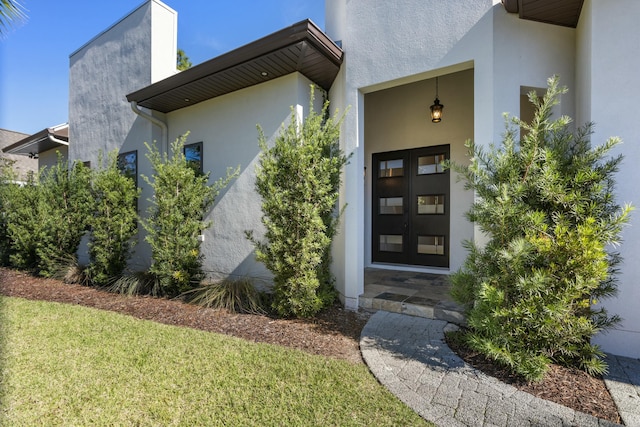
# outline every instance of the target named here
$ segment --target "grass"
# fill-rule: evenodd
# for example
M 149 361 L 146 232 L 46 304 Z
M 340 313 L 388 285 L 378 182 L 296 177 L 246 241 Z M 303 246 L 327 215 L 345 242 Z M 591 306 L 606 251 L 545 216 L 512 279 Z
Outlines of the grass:
M 379 384 L 364 366 L 317 356 L 278 346 L 252 343 L 236 338 L 145 321 L 114 313 L 85 307 L 7 297 L 0 297 L 1 344 L 0 361 L 0 425 L 25 426 L 91 425 L 184 426 L 204 425 L 209 426 L 342 425 L 426 425 L 426 423 Z

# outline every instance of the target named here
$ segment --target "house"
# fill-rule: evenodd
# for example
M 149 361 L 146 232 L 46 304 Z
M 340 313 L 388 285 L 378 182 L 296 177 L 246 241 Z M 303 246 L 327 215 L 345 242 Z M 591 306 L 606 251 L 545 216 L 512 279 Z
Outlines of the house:
M 19 158 L 22 163 L 27 160 L 24 158 L 33 159 L 34 164 L 33 169 L 35 171 L 45 167 L 49 167 L 55 165 L 58 159 L 58 155 L 61 155 L 63 159 L 67 159 L 68 154 L 69 136 L 69 126 L 67 122 L 59 125 L 44 129 L 32 135 L 23 134 L 21 138 L 13 143 L 4 147 L 3 152 L 16 158 Z
M 119 150 L 131 171 L 151 176 L 143 142 L 155 141 L 165 151 L 169 142 L 190 130 L 188 149 L 215 180 L 230 166 L 240 166 L 240 176 L 221 193 L 212 212 L 214 227 L 204 234 L 205 269 L 212 276 L 239 276 L 268 281 L 271 276 L 254 258 L 253 246 L 243 237 L 245 230 L 261 231 L 259 202 L 253 187 L 259 153 L 255 124 L 260 124 L 268 138 L 273 139 L 284 124 L 307 114 L 310 84 L 320 88 L 317 104 L 327 97 L 340 112 L 350 107 L 342 128 L 341 146 L 352 157 L 345 171 L 339 204 L 347 206 L 333 248 L 335 284 L 346 307 L 354 309 L 364 289 L 364 267 L 403 269 L 447 274 L 460 268 L 467 254 L 460 243 L 466 239 L 482 240 L 482 234 L 463 217 L 475 198 L 451 172 L 439 173 L 438 164 L 442 157 L 466 163 L 464 140 L 473 139 L 478 145 L 499 141 L 504 130 L 503 112 L 526 118 L 533 114 L 525 96 L 530 90 L 545 91 L 547 78 L 557 73 L 570 92 L 563 96 L 556 112 L 574 117 L 577 123 L 597 122 L 594 144 L 616 134 L 627 142 L 618 149 L 627 157 L 617 176 L 619 201 L 640 204 L 635 188 L 640 150 L 636 141 L 640 131 L 636 102 L 640 97 L 635 71 L 640 67 L 640 33 L 634 19 L 640 15 L 640 3 L 635 0 L 467 0 L 463 1 L 407 0 L 401 2 L 326 0 L 326 31 L 306 20 L 179 73 L 175 70 L 177 12 L 158 0 L 149 0 L 70 55 L 69 158 L 95 163 L 99 151 Z M 604 304 L 624 319 L 619 329 L 595 338 L 606 351 L 633 357 L 640 357 L 640 313 L 635 306 L 640 294 L 634 279 L 640 275 L 640 265 L 632 261 L 640 248 L 640 229 L 635 217 L 623 236 L 620 294 Z M 134 265 L 149 266 L 149 251 L 140 238 Z M 442 121 L 433 123 L 429 108 L 437 97 L 444 106 Z M 140 179 L 142 191 L 140 210 L 144 212 L 151 189 Z M 410 215 L 396 215 L 408 202 Z
M 18 176 L 16 177 L 22 182 L 26 181 L 29 175 L 35 173 L 37 170 L 38 163 L 35 159 L 14 154 L 7 154 L 8 147 L 12 146 L 16 142 L 28 137 L 30 135 L 19 132 L 4 129 L 0 129 L 0 166 L 2 163 L 2 159 L 6 159 L 13 163 L 13 167 Z

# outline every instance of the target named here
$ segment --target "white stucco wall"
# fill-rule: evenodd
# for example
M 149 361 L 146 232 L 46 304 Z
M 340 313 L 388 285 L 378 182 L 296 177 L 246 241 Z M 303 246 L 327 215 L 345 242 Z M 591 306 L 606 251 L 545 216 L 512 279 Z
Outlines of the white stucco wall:
M 416 0 L 397 2 L 363 2 L 340 0 L 327 0 L 326 5 L 327 34 L 337 40 L 341 40 L 346 59 L 330 93 L 332 104 L 342 109 L 351 106 L 343 127 L 342 143 L 345 150 L 354 154 L 345 172 L 345 184 L 340 203 L 348 205 L 342 223 L 341 232 L 334 244 L 334 272 L 337 278 L 337 285 L 347 306 L 356 307 L 358 295 L 363 291 L 363 269 L 367 261 L 366 255 L 369 251 L 368 225 L 370 188 L 366 186 L 361 177 L 369 152 L 364 130 L 366 124 L 364 95 L 440 76 L 440 99 L 446 106 L 445 117 L 452 105 L 445 97 L 446 86 L 442 83 L 447 75 L 461 71 L 473 69 L 473 128 L 469 137 L 481 145 L 499 141 L 504 128 L 503 112 L 519 115 L 521 87 L 546 87 L 546 79 L 553 74 L 562 74 L 564 85 L 574 86 L 575 30 L 520 20 L 517 15 L 507 13 L 498 0 L 444 2 L 433 0 Z M 570 114 L 575 110 L 572 98 L 563 99 L 559 112 Z M 424 113 L 433 100 L 433 89 L 424 92 Z M 451 267 L 459 266 L 460 254 L 457 247 Z M 474 234 L 476 240 L 483 238 L 477 229 Z
M 70 160 L 91 161 L 91 165 L 97 165 L 98 151 L 107 152 L 121 148 L 126 139 L 150 139 L 152 125 L 134 115 L 124 95 L 175 73 L 177 36 L 176 12 L 157 0 L 149 0 L 137 8 L 70 55 L 69 86 Z
M 631 203 L 637 208 L 640 204 L 640 194 L 637 189 L 637 184 L 640 180 L 640 121 L 637 104 L 640 97 L 640 85 L 637 80 L 640 67 L 640 35 L 637 18 L 640 14 L 640 2 L 633 0 L 585 0 L 578 28 L 578 56 L 577 79 L 580 84 L 578 91 L 585 105 L 580 108 L 581 121 L 595 121 L 595 131 L 591 143 L 598 146 L 611 136 L 619 136 L 624 141 L 612 155 L 623 154 L 624 160 L 616 176 L 617 188 L 617 199 L 620 204 Z M 603 301 L 610 314 L 617 314 L 624 319 L 617 329 L 596 337 L 595 343 L 600 344 L 605 351 L 636 358 L 640 357 L 640 286 L 636 283 L 640 273 L 640 264 L 636 261 L 640 248 L 640 214 L 637 210 L 632 212 L 630 225 L 625 228 L 622 235 L 623 242 L 619 249 L 624 260 L 620 268 L 619 296 Z
M 493 46 L 493 92 L 492 96 L 494 104 L 494 138 L 498 141 L 505 125 L 501 114 L 506 112 L 519 117 L 521 87 L 546 88 L 548 78 L 554 75 L 560 76 L 560 83 L 570 89 L 569 93 L 563 96 L 556 110 L 558 114 L 575 116 L 575 29 L 520 19 L 516 14 L 508 14 L 502 6 L 494 7 Z
M 334 271 L 341 296 L 347 307 L 356 308 L 364 283 L 364 254 L 371 249 L 365 246 L 365 200 L 367 196 L 362 175 L 365 164 L 364 111 L 364 94 L 474 67 L 473 58 L 484 51 L 487 55 L 481 67 L 476 63 L 475 80 L 490 81 L 491 67 L 492 15 L 487 13 L 493 6 L 492 0 L 456 2 L 444 2 L 433 0 L 412 0 L 400 2 L 376 2 L 328 0 L 326 4 L 327 34 L 334 39 L 341 40 L 346 60 L 330 92 L 332 105 L 341 109 L 350 106 L 341 137 L 343 148 L 353 155 L 344 175 L 345 184 L 340 203 L 347 204 L 339 234 L 334 243 Z M 425 96 L 426 108 L 434 100 L 431 89 Z M 474 87 L 490 90 L 485 84 Z M 480 133 L 488 128 L 480 127 Z
M 58 160 L 58 154 L 59 152 L 63 159 L 68 159 L 68 147 L 59 147 L 56 149 L 48 150 L 38 154 L 38 169 L 46 168 L 48 169 L 56 165 Z
M 311 81 L 300 74 L 294 73 L 268 82 L 219 97 L 167 114 L 170 141 L 189 131 L 188 143 L 203 142 L 203 170 L 211 173 L 210 178 L 212 182 L 224 176 L 228 167 L 240 166 L 240 175 L 229 184 L 220 194 L 209 217 L 214 223 L 213 227 L 206 231 L 202 251 L 205 256 L 204 269 L 212 277 L 249 277 L 258 282 L 269 283 L 271 276 L 264 266 L 255 260 L 254 246 L 245 238 L 245 231 L 253 229 L 259 239 L 263 233 L 261 221 L 261 199 L 255 190 L 255 173 L 259 158 L 258 133 L 256 125 L 260 125 L 269 141 L 273 142 L 283 126 L 290 122 L 292 108 L 306 116 L 308 112 Z M 323 95 L 320 89 L 315 90 L 315 111 L 321 110 Z

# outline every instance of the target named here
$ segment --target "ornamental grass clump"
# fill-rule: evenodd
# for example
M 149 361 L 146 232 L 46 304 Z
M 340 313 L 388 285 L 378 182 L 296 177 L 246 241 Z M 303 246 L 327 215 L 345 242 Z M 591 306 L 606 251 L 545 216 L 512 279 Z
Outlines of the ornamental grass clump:
M 572 132 L 569 117 L 551 120 L 552 108 L 567 88 L 558 88 L 558 77 L 551 77 L 545 95 L 541 99 L 533 92 L 528 95 L 536 110 L 532 123 L 507 117 L 507 129 L 500 146 L 490 146 L 487 150 L 467 142 L 471 161 L 468 166 L 451 165 L 463 176 L 467 189 L 475 191 L 477 199 L 467 215 L 489 238 L 483 248 L 471 242 L 465 242 L 469 255 L 463 267 L 451 277 L 454 298 L 465 306 L 469 329 L 466 335 L 467 344 L 529 380 L 540 380 L 551 362 L 582 369 L 593 375 L 601 374 L 607 370 L 602 351 L 589 341 L 594 335 L 615 325 L 620 319 L 596 304 L 603 298 L 614 295 L 616 291 L 616 266 L 620 261 L 619 255 L 612 251 L 620 242 L 620 233 L 629 216 L 631 206 L 620 207 L 614 199 L 614 177 L 623 156 L 607 157 L 621 141 L 613 137 L 600 146 L 592 147 L 590 141 L 593 125 L 588 124 Z M 516 127 L 521 129 L 520 139 Z
M 257 240 L 250 231 L 246 234 L 256 247 L 256 257 L 274 274 L 273 299 L 272 307 L 280 316 L 310 317 L 333 302 L 336 296 L 330 269 L 331 258 L 330 253 L 331 242 L 336 233 L 340 212 L 337 206 L 342 169 L 348 159 L 338 146 L 342 120 L 328 115 L 329 105 L 326 101 L 319 115 L 313 109 L 313 91 L 312 87 L 309 114 L 300 124 L 297 120 L 293 108 L 290 122 L 276 138 L 273 146 L 269 146 L 267 139 L 259 127 L 259 142 L 262 152 L 256 178 L 256 190 L 262 198 L 262 222 L 266 228 L 265 241 Z
M 237 313 L 262 314 L 267 314 L 263 307 L 265 296 L 257 290 L 249 279 L 245 278 L 237 279 L 228 278 L 216 282 L 206 283 L 188 292 L 183 295 L 189 302 L 206 308 L 221 309 Z

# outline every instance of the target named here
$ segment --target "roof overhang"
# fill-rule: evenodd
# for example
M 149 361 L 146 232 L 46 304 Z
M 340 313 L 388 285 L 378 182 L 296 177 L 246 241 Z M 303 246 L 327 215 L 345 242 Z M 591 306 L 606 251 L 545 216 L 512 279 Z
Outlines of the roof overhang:
M 33 157 L 43 152 L 69 145 L 69 124 L 63 124 L 61 125 L 45 129 L 20 140 L 2 149 L 3 153 L 25 155 Z
M 193 67 L 127 95 L 127 100 L 149 109 L 165 113 L 196 104 L 203 101 L 277 78 L 298 71 L 316 84 L 326 90 L 330 88 L 340 68 L 343 58 L 343 51 L 310 20 L 305 20 L 246 45 Z
M 512 13 L 518 13 L 520 18 L 562 26 L 576 28 L 584 0 L 501 0 L 504 6 L 506 11 Z

